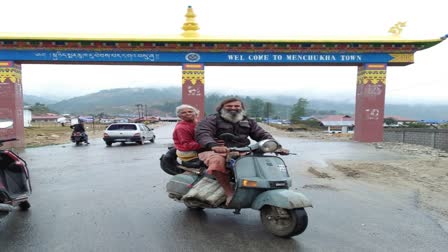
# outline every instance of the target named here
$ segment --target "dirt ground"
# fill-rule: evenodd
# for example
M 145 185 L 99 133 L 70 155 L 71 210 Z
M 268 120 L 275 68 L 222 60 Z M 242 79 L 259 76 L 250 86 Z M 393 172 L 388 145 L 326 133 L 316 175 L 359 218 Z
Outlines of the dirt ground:
M 51 124 L 52 125 L 40 125 L 36 127 L 25 128 L 25 144 L 27 148 L 31 147 L 35 147 L 68 143 L 71 142 L 70 138 L 72 131 L 69 126 L 63 126 Z M 107 125 L 95 124 L 97 125 L 86 124 L 86 129 L 89 139 L 101 138 L 103 137 L 103 133 Z M 165 124 L 163 122 L 161 123 L 149 124 L 150 128 L 155 128 Z
M 33 127 L 25 128 L 25 144 L 27 148 L 32 147 L 44 146 L 51 145 L 62 144 L 71 142 L 70 138 L 72 131 L 69 126 L 63 126 L 57 125 L 51 124 L 53 125 L 41 125 L 37 127 Z M 98 138 L 102 137 L 106 125 L 95 125 L 95 127 L 92 125 L 87 125 L 87 132 L 89 139 Z
M 307 171 L 315 176 L 324 179 L 350 178 L 380 185 L 384 187 L 411 189 L 416 192 L 417 198 L 417 202 L 420 207 L 427 209 L 448 222 L 448 153 L 444 151 L 425 146 L 409 144 L 395 143 L 383 142 L 385 143 L 371 143 L 375 148 L 387 150 L 402 154 L 405 159 L 401 160 L 367 161 L 341 160 L 334 161 L 329 161 L 329 167 L 324 168 L 325 172 L 319 171 L 319 167 L 309 167 Z M 309 132 L 305 131 L 297 132 L 289 132 L 281 131 L 267 125 L 263 125 L 264 128 L 277 135 L 292 137 L 314 139 L 322 141 L 352 141 L 352 134 L 329 134 L 322 132 Z

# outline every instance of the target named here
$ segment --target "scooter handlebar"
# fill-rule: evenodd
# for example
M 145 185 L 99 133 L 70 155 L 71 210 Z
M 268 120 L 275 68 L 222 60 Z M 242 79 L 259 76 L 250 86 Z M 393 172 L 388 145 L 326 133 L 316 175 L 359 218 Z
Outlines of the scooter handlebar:
M 277 151 L 273 153 L 275 153 L 275 154 L 284 156 L 289 155 L 299 155 L 296 153 L 289 152 L 287 153 L 279 151 Z

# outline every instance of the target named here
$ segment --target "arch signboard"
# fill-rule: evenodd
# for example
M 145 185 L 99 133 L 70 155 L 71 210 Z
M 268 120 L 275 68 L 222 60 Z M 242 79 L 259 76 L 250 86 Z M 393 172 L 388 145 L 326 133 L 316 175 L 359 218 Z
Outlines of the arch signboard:
M 350 39 L 306 39 L 284 38 L 269 39 L 247 38 L 223 38 L 202 36 L 196 31 L 200 28 L 195 22 L 192 8 L 188 7 L 182 34 L 174 36 L 136 36 L 132 37 L 118 36 L 97 36 L 75 35 L 71 36 L 53 35 L 39 35 L 0 33 L 0 117 L 12 117 L 16 121 L 14 128 L 0 133 L 0 137 L 13 136 L 23 139 L 23 112 L 21 69 L 21 64 L 96 64 L 177 65 L 182 66 L 182 102 L 199 108 L 203 117 L 204 105 L 204 73 L 206 66 L 354 66 L 359 70 L 356 80 L 357 89 L 356 94 L 355 129 L 354 140 L 365 142 L 382 142 L 386 75 L 387 66 L 404 66 L 414 63 L 414 52 L 426 49 L 443 41 L 445 37 L 425 40 L 403 40 L 396 34 L 387 37 Z M 17 145 L 24 146 L 22 139 Z

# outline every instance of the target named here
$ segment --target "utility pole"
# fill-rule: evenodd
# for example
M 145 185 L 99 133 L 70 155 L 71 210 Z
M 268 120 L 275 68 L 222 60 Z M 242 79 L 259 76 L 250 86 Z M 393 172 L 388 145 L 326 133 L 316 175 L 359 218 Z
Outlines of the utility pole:
M 143 105 L 141 104 L 139 104 L 140 108 L 140 111 L 139 118 L 142 118 L 143 116 Z
M 136 104 L 136 105 L 138 112 L 138 119 L 141 119 L 143 116 L 143 105 L 141 104 Z M 142 111 L 140 113 L 140 109 L 141 107 Z
M 267 122 L 269 126 L 270 123 L 270 115 L 272 104 L 270 102 L 266 102 L 268 103 L 265 103 L 265 108 L 267 115 Z
M 92 124 L 93 130 L 95 133 L 95 117 L 96 116 L 92 115 Z

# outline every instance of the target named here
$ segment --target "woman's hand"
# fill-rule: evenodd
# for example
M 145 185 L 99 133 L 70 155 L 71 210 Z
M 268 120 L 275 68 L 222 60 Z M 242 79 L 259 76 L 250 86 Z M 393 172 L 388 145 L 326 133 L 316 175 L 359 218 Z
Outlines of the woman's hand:
M 229 151 L 229 149 L 225 146 L 215 146 L 211 148 L 211 150 L 217 153 L 228 153 Z

